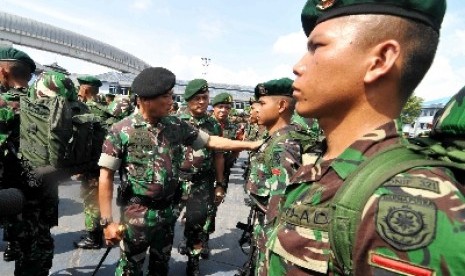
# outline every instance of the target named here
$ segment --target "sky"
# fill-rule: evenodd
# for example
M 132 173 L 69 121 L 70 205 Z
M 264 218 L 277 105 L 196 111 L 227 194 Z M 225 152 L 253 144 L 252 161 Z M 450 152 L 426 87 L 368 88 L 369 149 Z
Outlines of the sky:
M 130 53 L 151 65 L 166 67 L 175 73 L 178 79 L 183 80 L 204 77 L 210 82 L 256 86 L 257 83 L 277 78 L 286 77 L 294 78 L 292 67 L 306 51 L 306 38 L 301 28 L 300 13 L 306 0 L 285 1 L 281 0 L 199 0 L 195 1 L 181 0 L 86 0 L 75 1 L 54 0 L 0 0 L 1 11 L 29 18 L 75 32 L 104 42 Z M 441 32 L 441 39 L 434 64 L 414 94 L 428 101 L 453 95 L 465 85 L 465 4 L 464 0 L 448 0 L 448 7 Z M 85 74 L 98 74 L 108 72 L 112 69 L 56 54 L 18 46 L 41 64 L 57 63 L 72 73 Z M 208 65 L 202 64 L 202 57 L 211 59 Z

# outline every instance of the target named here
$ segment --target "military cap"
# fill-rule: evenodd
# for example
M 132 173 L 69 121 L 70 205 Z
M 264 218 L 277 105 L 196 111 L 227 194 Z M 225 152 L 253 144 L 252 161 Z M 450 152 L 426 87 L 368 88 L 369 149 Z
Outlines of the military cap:
M 224 92 L 217 95 L 213 98 L 212 105 L 215 106 L 217 104 L 231 104 L 233 100 L 232 96 L 229 94 Z
M 276 79 L 268 81 L 267 82 L 258 84 L 255 88 L 255 98 L 258 99 L 262 96 L 288 96 L 292 97 L 293 90 L 292 86 L 293 82 L 294 81 L 288 78 L 282 78 L 280 79 Z
M 0 48 L 0 61 L 20 61 L 26 63 L 30 68 L 32 73 L 36 70 L 36 66 L 34 61 L 24 52 L 11 47 L 2 47 L 4 48 Z
M 54 71 L 48 71 L 40 74 L 33 84 L 29 89 L 29 94 L 33 97 L 43 98 L 45 97 L 52 98 L 58 96 L 66 98 L 70 100 L 77 100 L 77 95 L 75 87 L 73 81 L 69 77 L 62 73 Z
M 424 0 L 420 1 L 416 0 L 330 0 L 308 0 L 303 8 L 301 16 L 302 24 L 304 31 L 307 36 L 310 34 L 317 24 L 332 18 L 350 15 L 365 14 L 381 14 L 397 16 L 414 20 L 430 26 L 438 33 L 442 23 L 446 8 L 446 0 Z
M 150 67 L 145 69 L 137 75 L 132 84 L 131 90 L 139 97 L 149 98 L 153 98 L 167 93 L 174 87 L 176 79 L 174 74 L 169 70 L 165 68 L 159 67 Z
M 188 101 L 199 92 L 203 93 L 208 91 L 208 84 L 206 80 L 202 79 L 193 79 L 195 80 L 191 80 L 187 85 L 183 96 L 186 101 Z
M 98 87 L 102 86 L 102 82 L 97 78 L 93 76 L 81 76 L 77 78 L 77 79 L 80 85 L 88 85 L 96 87 Z

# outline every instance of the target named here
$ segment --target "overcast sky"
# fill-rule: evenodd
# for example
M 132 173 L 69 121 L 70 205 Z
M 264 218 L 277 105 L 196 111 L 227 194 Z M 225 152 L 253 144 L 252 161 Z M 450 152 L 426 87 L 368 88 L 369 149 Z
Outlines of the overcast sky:
M 248 85 L 254 86 L 259 82 L 287 76 L 293 78 L 292 67 L 305 51 L 306 39 L 300 24 L 300 11 L 306 1 L 302 0 L 285 1 L 281 0 L 199 0 L 195 1 L 181 0 L 86 0 L 75 1 L 54 0 L 0 0 L 2 11 L 26 17 L 79 33 L 112 45 L 130 53 L 154 66 L 163 66 L 173 71 L 180 80 L 188 80 L 201 76 L 206 67 L 207 72 L 206 79 L 213 82 Z M 448 8 L 442 30 L 439 50 L 432 68 L 416 91 L 416 95 L 431 100 L 452 95 L 465 85 L 465 12 L 465 0 L 448 0 Z M 108 72 L 108 68 L 54 54 L 22 47 L 35 60 L 42 64 L 48 64 L 55 62 L 74 73 L 93 74 Z M 203 66 L 201 57 L 207 57 L 211 59 L 208 67 Z

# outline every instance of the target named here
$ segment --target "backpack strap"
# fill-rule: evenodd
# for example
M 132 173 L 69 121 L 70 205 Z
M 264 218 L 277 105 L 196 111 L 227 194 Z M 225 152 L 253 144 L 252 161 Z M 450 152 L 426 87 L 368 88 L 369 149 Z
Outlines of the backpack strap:
M 332 201 L 330 211 L 329 239 L 331 248 L 335 256 L 337 263 L 342 266 L 344 275 L 353 275 L 355 267 L 352 262 L 352 253 L 354 246 L 356 235 L 361 219 L 361 215 L 368 200 L 378 188 L 395 175 L 415 167 L 429 166 L 438 167 L 448 167 L 454 169 L 465 170 L 465 166 L 455 163 L 437 160 L 426 159 L 425 155 L 418 153 L 404 145 L 395 145 L 384 150 L 365 160 L 344 182 L 342 186 L 337 192 Z

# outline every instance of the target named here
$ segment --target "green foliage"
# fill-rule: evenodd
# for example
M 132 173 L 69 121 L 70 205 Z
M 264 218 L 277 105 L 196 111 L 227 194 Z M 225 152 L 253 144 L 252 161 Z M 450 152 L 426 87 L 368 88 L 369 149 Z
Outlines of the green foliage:
M 424 100 L 423 98 L 412 95 L 408 100 L 403 109 L 401 113 L 400 118 L 403 124 L 410 124 L 414 122 L 416 118 L 420 117 L 421 111 L 421 107 Z

